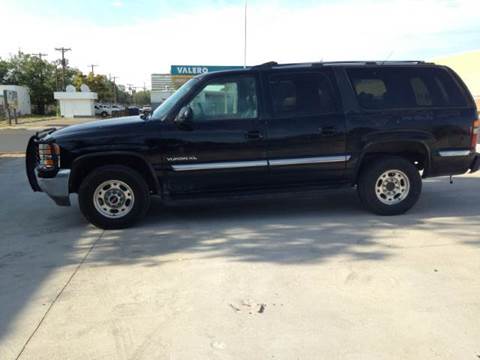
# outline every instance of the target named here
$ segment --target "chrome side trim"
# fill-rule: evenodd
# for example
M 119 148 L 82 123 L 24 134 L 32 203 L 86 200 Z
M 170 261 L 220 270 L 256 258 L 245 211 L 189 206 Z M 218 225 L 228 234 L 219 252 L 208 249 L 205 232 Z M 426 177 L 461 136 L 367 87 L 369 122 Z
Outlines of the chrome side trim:
M 228 162 L 208 163 L 186 164 L 177 164 L 171 166 L 174 171 L 185 171 L 208 170 L 226 169 L 269 166 L 269 165 L 274 166 L 295 165 L 302 164 L 311 164 L 328 163 L 345 162 L 351 159 L 351 155 L 342 155 L 340 156 L 334 156 L 312 157 L 305 158 L 283 159 L 270 160 L 248 161 Z
M 69 185 L 70 169 L 62 169 L 58 171 L 56 176 L 52 178 L 44 178 L 38 177 L 37 171 L 35 170 L 36 179 L 41 190 L 47 194 L 57 205 L 62 206 L 70 206 L 69 189 Z
M 268 162 L 265 160 L 258 161 L 249 161 L 227 162 L 211 163 L 189 164 L 180 164 L 172 165 L 173 171 L 185 171 L 204 170 L 227 169 L 236 168 L 240 168 L 268 166 Z
M 469 150 L 454 150 L 450 151 L 439 151 L 439 155 L 442 157 L 448 157 L 463 156 L 467 156 L 471 154 L 471 151 Z
M 269 160 L 269 164 L 272 166 L 297 165 L 304 164 L 334 163 L 339 162 L 345 162 L 351 159 L 351 155 L 342 155 L 340 156 L 333 156 L 313 157 L 303 158 L 283 159 Z

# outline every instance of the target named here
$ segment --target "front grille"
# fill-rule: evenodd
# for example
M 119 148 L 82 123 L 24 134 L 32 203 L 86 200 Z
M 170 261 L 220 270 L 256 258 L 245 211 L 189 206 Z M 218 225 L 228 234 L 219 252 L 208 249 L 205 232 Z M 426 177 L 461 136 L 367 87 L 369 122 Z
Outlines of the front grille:
M 40 158 L 38 145 L 36 142 L 34 145 L 34 157 L 36 165 L 38 165 L 40 162 Z

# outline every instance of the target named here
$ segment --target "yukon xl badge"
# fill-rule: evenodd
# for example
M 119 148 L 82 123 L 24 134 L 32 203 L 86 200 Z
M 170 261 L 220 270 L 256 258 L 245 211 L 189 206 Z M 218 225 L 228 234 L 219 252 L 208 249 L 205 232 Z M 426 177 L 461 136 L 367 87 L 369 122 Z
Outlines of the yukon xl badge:
M 196 161 L 197 159 L 197 157 L 195 156 L 172 156 L 170 157 L 166 157 L 167 161 L 171 162 L 176 161 Z

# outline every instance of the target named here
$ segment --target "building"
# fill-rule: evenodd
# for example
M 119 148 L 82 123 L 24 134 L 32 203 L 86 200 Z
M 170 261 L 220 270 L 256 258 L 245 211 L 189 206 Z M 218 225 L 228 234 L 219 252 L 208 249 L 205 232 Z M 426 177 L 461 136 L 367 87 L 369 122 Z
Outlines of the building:
M 162 103 L 182 85 L 194 76 L 210 72 L 235 69 L 241 68 L 241 66 L 218 66 L 196 65 L 171 65 L 170 73 L 159 73 L 151 75 L 151 105 L 153 110 Z
M 162 103 L 185 82 L 192 77 L 190 76 L 177 78 L 173 78 L 171 74 L 151 74 L 151 106 L 153 110 Z
M 80 92 L 77 92 L 74 86 L 68 85 L 65 92 L 55 92 L 54 97 L 59 103 L 61 116 L 70 118 L 77 117 L 91 117 L 95 116 L 94 102 L 97 98 L 97 93 L 91 92 L 87 85 L 82 85 Z
M 15 91 L 17 94 L 17 115 L 31 115 L 31 103 L 30 99 L 29 88 L 24 86 L 12 85 L 0 85 L 0 100 L 2 108 L 4 108 L 4 101 L 3 96 L 4 90 Z

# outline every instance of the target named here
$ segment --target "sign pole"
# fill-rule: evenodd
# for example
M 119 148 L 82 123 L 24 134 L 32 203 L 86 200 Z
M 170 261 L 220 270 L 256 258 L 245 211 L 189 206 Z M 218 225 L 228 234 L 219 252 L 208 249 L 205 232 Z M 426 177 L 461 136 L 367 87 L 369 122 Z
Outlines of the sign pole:
M 10 124 L 11 126 L 11 117 L 9 105 L 7 94 L 7 90 L 5 90 L 3 91 L 4 99 L 5 109 L 7 116 L 9 126 Z

